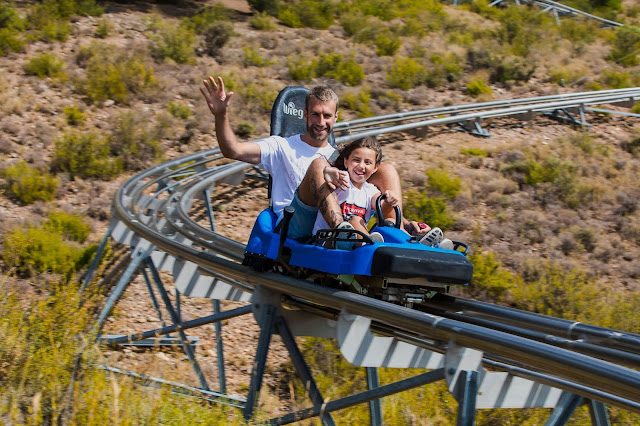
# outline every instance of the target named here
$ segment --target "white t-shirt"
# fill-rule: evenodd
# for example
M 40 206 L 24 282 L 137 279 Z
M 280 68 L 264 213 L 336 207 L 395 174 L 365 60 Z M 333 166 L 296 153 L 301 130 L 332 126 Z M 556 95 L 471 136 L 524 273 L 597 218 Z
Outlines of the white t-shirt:
M 350 181 L 350 188 L 346 190 L 336 189 L 335 193 L 345 221 L 349 220 L 355 216 L 361 217 L 366 223 L 371 215 L 371 206 L 373 196 L 380 192 L 376 186 L 367 182 L 364 183 L 361 189 L 357 188 Z M 319 229 L 328 229 L 330 228 L 319 211 L 311 234 L 315 235 Z
M 272 177 L 272 191 L 271 195 L 274 212 L 280 217 L 284 208 L 291 203 L 295 191 L 303 179 L 312 161 L 317 158 L 324 157 L 328 161 L 332 161 L 332 156 L 337 155 L 337 150 L 329 144 L 320 148 L 313 147 L 301 140 L 300 135 L 296 135 L 284 138 L 278 136 L 271 136 L 257 142 L 261 150 L 261 160 L 260 164 Z

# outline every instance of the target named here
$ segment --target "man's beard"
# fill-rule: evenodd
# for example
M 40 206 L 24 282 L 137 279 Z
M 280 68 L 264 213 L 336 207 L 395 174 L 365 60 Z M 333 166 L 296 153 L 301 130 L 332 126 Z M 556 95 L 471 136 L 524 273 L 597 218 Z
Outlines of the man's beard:
M 330 134 L 331 130 L 328 126 L 325 126 L 325 130 L 327 130 L 323 133 L 319 133 L 315 130 L 313 125 L 307 125 L 307 132 L 311 138 L 317 141 L 322 142 L 326 141 L 328 138 Z

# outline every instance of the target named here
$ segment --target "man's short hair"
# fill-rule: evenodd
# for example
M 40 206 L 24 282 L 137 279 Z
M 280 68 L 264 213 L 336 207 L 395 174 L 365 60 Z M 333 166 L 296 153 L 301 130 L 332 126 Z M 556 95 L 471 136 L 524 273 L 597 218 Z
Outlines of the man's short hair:
M 338 108 L 339 99 L 335 92 L 330 88 L 326 86 L 317 86 L 312 89 L 307 93 L 305 101 L 305 108 L 308 110 L 310 99 L 314 99 L 320 102 L 326 102 L 333 101 L 336 105 L 336 112 Z

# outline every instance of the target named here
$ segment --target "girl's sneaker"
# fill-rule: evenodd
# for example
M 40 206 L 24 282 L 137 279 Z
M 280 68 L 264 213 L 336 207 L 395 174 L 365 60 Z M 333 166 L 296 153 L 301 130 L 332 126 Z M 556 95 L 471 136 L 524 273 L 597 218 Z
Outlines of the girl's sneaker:
M 384 237 L 378 232 L 371 232 L 369 236 L 374 243 L 379 243 L 384 242 Z
M 437 247 L 439 243 L 443 241 L 444 237 L 441 229 L 437 227 L 433 228 L 426 234 L 420 239 L 420 243 L 432 247 Z
M 350 241 L 336 241 L 336 249 L 347 250 L 352 250 L 354 247 L 354 242 Z M 337 229 L 344 229 L 345 231 L 354 230 L 353 226 L 347 221 L 345 221 L 338 225 Z M 354 239 L 357 237 L 353 234 L 349 235 L 349 232 L 338 232 L 336 235 L 337 238 L 347 238 Z
M 439 248 L 447 250 L 454 250 L 454 246 L 453 241 L 447 238 L 444 238 L 439 244 Z

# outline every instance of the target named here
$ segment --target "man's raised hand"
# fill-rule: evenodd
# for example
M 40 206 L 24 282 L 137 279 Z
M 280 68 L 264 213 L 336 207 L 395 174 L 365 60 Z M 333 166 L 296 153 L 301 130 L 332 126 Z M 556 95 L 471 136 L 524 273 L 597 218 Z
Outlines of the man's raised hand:
M 230 100 L 234 93 L 235 92 L 225 92 L 224 82 L 220 76 L 217 79 L 217 84 L 215 78 L 209 75 L 208 79 L 203 80 L 204 88 L 200 88 L 200 90 L 203 95 L 212 114 L 215 116 L 226 113 Z

